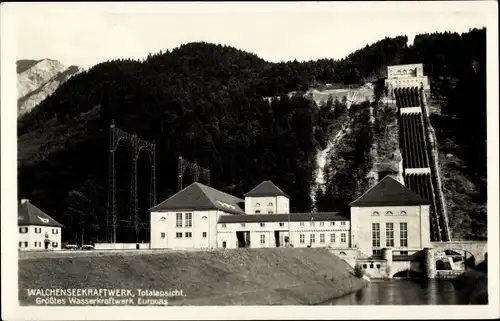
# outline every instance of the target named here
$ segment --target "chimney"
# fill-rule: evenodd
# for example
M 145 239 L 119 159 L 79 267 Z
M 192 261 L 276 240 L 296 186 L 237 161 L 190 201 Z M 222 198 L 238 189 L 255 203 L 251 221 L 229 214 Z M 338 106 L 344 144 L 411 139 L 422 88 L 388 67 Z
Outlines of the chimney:
M 29 203 L 29 200 L 27 199 L 21 199 L 21 204 Z

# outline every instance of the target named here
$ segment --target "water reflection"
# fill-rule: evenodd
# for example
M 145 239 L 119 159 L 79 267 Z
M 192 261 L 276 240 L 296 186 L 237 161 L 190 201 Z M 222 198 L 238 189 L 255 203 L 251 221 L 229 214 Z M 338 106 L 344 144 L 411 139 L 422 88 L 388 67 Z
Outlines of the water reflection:
M 454 287 L 452 283 L 448 281 L 426 280 L 405 280 L 374 280 L 365 288 L 355 293 L 324 303 L 330 305 L 455 305 L 468 304 L 467 298 L 463 297 Z

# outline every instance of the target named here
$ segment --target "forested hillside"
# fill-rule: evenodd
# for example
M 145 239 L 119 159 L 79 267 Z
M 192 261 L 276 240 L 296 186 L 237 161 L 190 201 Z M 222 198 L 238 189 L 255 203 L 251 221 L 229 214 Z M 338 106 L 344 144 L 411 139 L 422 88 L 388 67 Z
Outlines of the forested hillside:
M 341 105 L 328 111 L 320 111 L 314 102 L 302 97 L 289 98 L 285 93 L 297 90 L 304 90 L 321 83 L 359 83 L 381 76 L 386 64 L 420 61 L 438 77 L 445 72 L 432 66 L 445 62 L 456 69 L 457 53 L 443 48 L 446 44 L 430 35 L 417 37 L 422 45 L 407 47 L 407 37 L 388 38 L 359 50 L 339 61 L 328 59 L 306 62 L 269 63 L 252 54 L 231 47 L 204 43 L 190 43 L 164 53 L 152 54 L 142 62 L 128 59 L 104 62 L 68 80 L 32 112 L 19 118 L 19 197 L 26 197 L 66 226 L 64 240 L 71 240 L 84 228 L 87 241 L 103 238 L 106 208 L 109 144 L 109 124 L 113 118 L 117 126 L 157 145 L 157 200 L 161 201 L 177 191 L 177 157 L 181 155 L 211 169 L 211 186 L 240 196 L 263 180 L 271 179 L 291 197 L 291 208 L 296 211 L 310 211 L 309 189 L 314 177 L 316 151 L 324 146 L 326 138 L 345 112 Z M 118 209 L 123 218 L 129 215 L 129 181 L 131 164 L 129 146 L 119 146 L 117 157 Z M 148 216 L 149 164 L 145 152 L 139 159 L 139 203 L 143 218 Z M 345 159 L 363 163 L 365 151 L 357 151 L 358 147 L 364 149 L 371 136 L 364 132 L 361 138 L 352 138 L 357 144 L 345 151 Z M 344 204 L 351 200 L 347 185 L 345 194 L 335 196 Z M 366 120 L 362 105 L 355 116 L 360 124 Z M 440 51 L 444 52 L 438 62 L 431 59 Z M 328 210 L 335 210 L 335 203 L 327 202 Z M 485 32 L 475 31 L 474 41 Z M 262 97 L 280 97 L 269 102 Z M 455 34 L 439 36 L 456 39 Z M 365 164 L 356 174 L 361 177 Z M 191 181 L 186 177 L 184 186 Z M 459 37 L 463 43 L 467 37 Z

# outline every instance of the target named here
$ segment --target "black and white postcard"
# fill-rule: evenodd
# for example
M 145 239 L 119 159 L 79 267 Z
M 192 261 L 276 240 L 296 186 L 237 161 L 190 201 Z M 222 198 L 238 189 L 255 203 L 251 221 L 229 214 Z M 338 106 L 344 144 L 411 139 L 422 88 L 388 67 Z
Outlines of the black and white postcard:
M 2 318 L 8 320 L 252 319 L 499 318 L 498 249 L 498 4 L 492 1 L 372 2 L 1 3 L 1 128 Z

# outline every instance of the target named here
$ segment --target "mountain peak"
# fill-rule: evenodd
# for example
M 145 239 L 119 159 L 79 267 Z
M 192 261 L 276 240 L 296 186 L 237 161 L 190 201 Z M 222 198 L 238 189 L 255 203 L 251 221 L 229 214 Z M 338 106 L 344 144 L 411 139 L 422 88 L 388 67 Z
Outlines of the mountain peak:
M 48 58 L 38 60 L 26 59 L 17 61 L 17 68 L 18 78 L 17 82 L 18 88 L 18 109 L 20 114 L 28 112 L 37 105 L 49 95 L 53 93 L 59 86 L 73 75 L 82 71 L 83 69 L 77 66 L 73 66 L 67 67 L 57 60 Z

